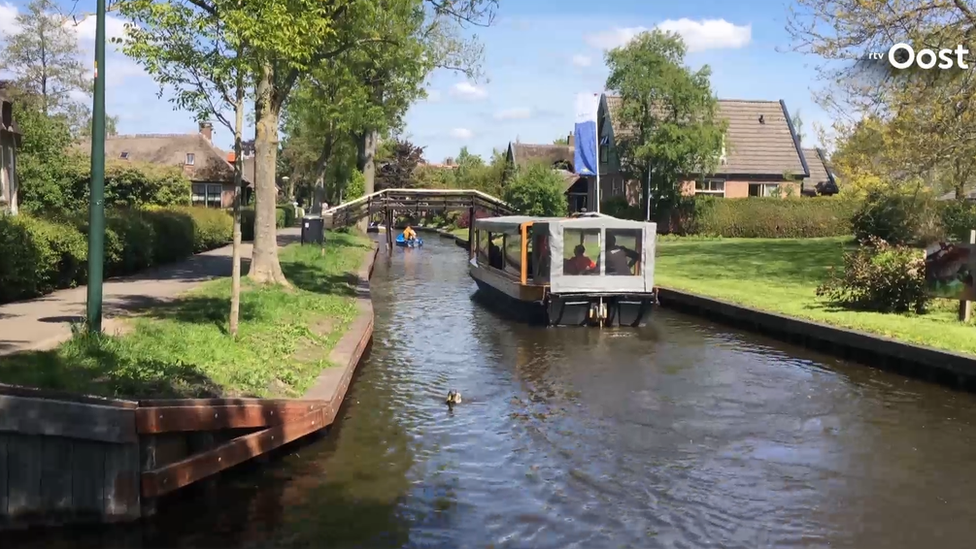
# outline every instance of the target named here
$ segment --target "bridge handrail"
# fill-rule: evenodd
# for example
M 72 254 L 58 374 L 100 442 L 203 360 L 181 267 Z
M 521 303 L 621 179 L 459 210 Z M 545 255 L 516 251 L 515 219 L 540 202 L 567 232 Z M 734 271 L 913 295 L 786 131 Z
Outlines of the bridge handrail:
M 412 194 L 421 196 L 454 195 L 460 195 L 469 196 L 481 200 L 489 205 L 500 206 L 514 212 L 514 208 L 505 202 L 498 198 L 478 190 L 468 189 L 384 189 L 351 201 L 340 204 L 327 209 L 322 212 L 323 216 L 337 213 L 343 210 L 347 210 L 359 205 L 367 204 L 374 199 L 382 197 L 385 194 Z

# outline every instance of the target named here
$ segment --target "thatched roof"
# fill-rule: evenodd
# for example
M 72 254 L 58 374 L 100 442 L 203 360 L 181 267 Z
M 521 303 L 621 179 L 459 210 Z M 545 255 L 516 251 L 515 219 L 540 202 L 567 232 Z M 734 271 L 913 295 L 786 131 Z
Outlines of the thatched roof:
M 200 133 L 190 134 L 148 134 L 113 136 L 106 139 L 105 144 L 106 159 L 123 160 L 181 167 L 191 181 L 202 182 L 234 182 L 234 171 L 225 154 Z M 80 150 L 89 151 L 92 143 L 88 140 L 77 145 Z M 187 164 L 187 154 L 194 154 L 193 166 Z M 245 171 L 245 180 L 250 182 Z
M 553 170 L 555 172 L 563 179 L 564 185 L 564 192 L 569 190 L 581 177 L 577 174 L 570 171 L 559 169 Z
M 807 173 L 796 136 L 784 102 L 763 100 L 732 100 L 718 99 L 718 116 L 728 122 L 726 137 L 726 162 L 715 170 L 717 174 L 728 174 L 781 176 L 787 172 L 800 176 Z M 622 99 L 618 96 L 607 95 L 605 98 L 615 136 L 625 136 L 630 132 L 620 122 L 619 115 Z
M 542 163 L 552 167 L 559 163 L 564 163 L 573 172 L 574 148 L 569 145 L 556 145 L 528 144 L 513 142 L 509 145 L 508 154 L 509 158 L 516 166 L 523 168 L 533 164 Z

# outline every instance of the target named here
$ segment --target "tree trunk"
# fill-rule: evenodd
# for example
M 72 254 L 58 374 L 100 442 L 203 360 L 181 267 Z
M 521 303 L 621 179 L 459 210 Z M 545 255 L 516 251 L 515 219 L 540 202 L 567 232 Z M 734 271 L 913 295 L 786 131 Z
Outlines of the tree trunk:
M 236 338 L 238 333 L 241 283 L 241 246 L 242 240 L 241 217 L 241 207 L 243 158 L 242 149 L 242 137 L 244 117 L 244 83 L 242 77 L 238 77 L 235 110 L 235 137 L 234 142 L 235 162 L 233 218 L 232 274 L 231 304 L 229 322 L 229 332 L 231 336 Z
M 280 106 L 273 100 L 273 68 L 266 63 L 261 69 L 256 88 L 255 116 L 256 120 L 254 197 L 255 202 L 254 237 L 249 277 L 254 282 L 263 284 L 267 283 L 290 286 L 281 269 L 278 256 L 277 233 L 275 222 L 276 195 L 275 182 L 276 159 L 278 146 L 278 127 Z
M 364 183 L 365 195 L 372 194 L 375 190 L 375 167 L 374 160 L 378 138 L 378 133 L 374 130 L 368 130 L 357 136 L 357 167 L 364 177 Z M 356 224 L 360 229 L 364 231 L 368 228 L 369 218 L 365 217 Z

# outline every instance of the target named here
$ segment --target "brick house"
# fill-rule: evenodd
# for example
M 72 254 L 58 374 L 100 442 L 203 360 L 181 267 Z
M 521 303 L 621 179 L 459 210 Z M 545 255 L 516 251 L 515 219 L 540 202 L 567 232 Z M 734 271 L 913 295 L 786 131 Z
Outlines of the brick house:
M 785 102 L 760 100 L 718 100 L 718 116 L 728 122 L 725 143 L 716 172 L 711 174 L 687 174 L 680 186 L 681 193 L 687 196 L 702 194 L 732 198 L 775 195 L 778 188 L 784 196 L 816 193 L 816 187 L 807 183 L 811 178 L 811 169 L 792 124 Z M 600 141 L 599 153 L 601 201 L 616 196 L 624 196 L 633 205 L 639 203 L 641 186 L 638 181 L 625 181 L 621 168 L 615 137 L 627 135 L 628 129 L 618 120 L 622 98 L 603 94 L 600 99 L 597 118 Z M 588 204 L 595 204 L 595 178 L 584 178 Z M 825 166 L 822 157 L 818 154 L 817 161 L 823 169 L 825 179 L 833 180 Z
M 7 82 L 0 81 L 0 213 L 16 214 L 18 204 L 17 199 L 18 183 L 16 169 L 16 156 L 21 137 L 20 133 L 13 115 L 13 101 L 7 89 Z
M 186 134 L 145 134 L 108 137 L 105 142 L 106 160 L 117 160 L 139 162 L 168 166 L 180 166 L 191 182 L 191 203 L 195 205 L 217 208 L 233 207 L 234 187 L 234 168 L 228 161 L 228 154 L 213 145 L 212 138 L 212 123 L 201 122 L 198 132 Z M 78 145 L 83 150 L 90 150 L 90 141 Z M 245 167 L 244 180 L 250 186 L 251 180 Z

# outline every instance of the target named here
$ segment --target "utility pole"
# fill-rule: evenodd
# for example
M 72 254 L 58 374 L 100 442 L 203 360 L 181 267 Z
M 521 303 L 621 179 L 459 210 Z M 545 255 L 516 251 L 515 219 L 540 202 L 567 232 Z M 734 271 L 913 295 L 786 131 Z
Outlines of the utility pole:
M 88 261 L 87 306 L 87 326 L 90 333 L 101 333 L 102 321 L 104 253 L 105 213 L 104 197 L 105 135 L 105 48 L 106 0 L 97 0 L 95 48 L 95 74 L 92 117 L 91 173 L 89 209 Z

